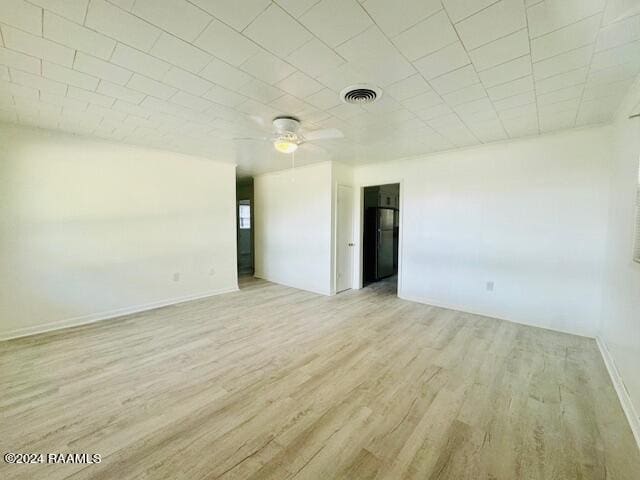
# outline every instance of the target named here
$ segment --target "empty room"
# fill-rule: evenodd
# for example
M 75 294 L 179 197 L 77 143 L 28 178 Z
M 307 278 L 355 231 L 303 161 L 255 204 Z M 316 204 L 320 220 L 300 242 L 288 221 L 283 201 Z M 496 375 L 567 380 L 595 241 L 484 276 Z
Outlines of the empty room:
M 0 478 L 10 480 L 153 479 L 201 480 L 640 480 L 640 0 L 15 0 L 0 0 L 0 454 Z

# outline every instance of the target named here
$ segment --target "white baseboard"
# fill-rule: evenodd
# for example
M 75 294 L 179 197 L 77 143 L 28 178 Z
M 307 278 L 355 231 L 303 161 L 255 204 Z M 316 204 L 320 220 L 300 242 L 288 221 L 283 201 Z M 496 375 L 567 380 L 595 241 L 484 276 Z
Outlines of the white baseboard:
M 603 360 L 611 379 L 634 436 L 639 449 L 640 449 L 640 417 L 633 404 L 611 354 L 604 341 L 601 337 L 597 336 L 596 341 L 602 356 Z
M 595 338 L 595 335 L 586 331 L 570 331 L 544 325 L 536 324 L 534 323 L 508 317 L 498 312 L 486 311 L 475 309 L 471 309 L 465 306 L 448 304 L 428 299 L 405 295 L 399 291 L 398 297 L 402 299 L 414 302 L 446 309 L 458 311 L 475 315 L 493 318 L 519 324 L 566 334 L 591 338 Z
M 281 285 L 287 287 L 305 291 L 325 296 L 332 296 L 330 291 L 323 291 L 315 289 L 308 288 L 297 285 L 293 285 L 285 281 L 282 281 L 278 279 L 272 278 L 262 273 L 256 271 L 254 273 L 254 277 L 273 283 Z
M 238 286 L 234 287 L 179 297 L 146 304 L 125 307 L 109 311 L 75 317 L 56 321 L 24 328 L 16 329 L 5 332 L 0 332 L 0 341 L 2 341 L 29 336 L 92 323 L 159 308 L 226 293 L 238 291 Z

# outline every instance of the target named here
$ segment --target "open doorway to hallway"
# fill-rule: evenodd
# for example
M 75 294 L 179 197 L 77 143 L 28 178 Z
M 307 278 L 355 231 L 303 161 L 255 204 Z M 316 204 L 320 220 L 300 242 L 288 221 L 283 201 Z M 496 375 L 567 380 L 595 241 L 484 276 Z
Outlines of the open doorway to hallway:
M 378 288 L 397 292 L 398 261 L 399 251 L 400 186 L 398 183 L 365 187 L 363 193 L 363 272 L 363 286 L 374 285 Z
M 254 200 L 253 189 L 253 178 L 238 179 L 236 184 L 237 216 L 237 264 L 239 277 L 248 276 L 253 276 L 254 272 L 254 221 L 253 204 Z

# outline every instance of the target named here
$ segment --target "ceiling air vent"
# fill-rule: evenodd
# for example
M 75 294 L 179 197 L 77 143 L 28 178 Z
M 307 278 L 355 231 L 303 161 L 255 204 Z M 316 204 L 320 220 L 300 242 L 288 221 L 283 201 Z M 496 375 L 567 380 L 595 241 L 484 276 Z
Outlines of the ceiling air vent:
M 353 104 L 368 104 L 372 103 L 382 95 L 382 92 L 379 88 L 368 85 L 363 84 L 357 85 L 350 86 L 342 90 L 340 94 L 340 97 L 343 102 Z

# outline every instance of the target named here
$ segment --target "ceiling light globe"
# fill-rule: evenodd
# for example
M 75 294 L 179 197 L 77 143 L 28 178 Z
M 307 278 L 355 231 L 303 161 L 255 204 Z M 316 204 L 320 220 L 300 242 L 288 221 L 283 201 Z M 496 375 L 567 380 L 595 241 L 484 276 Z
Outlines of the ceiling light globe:
M 274 145 L 275 149 L 280 152 L 286 154 L 293 153 L 298 147 L 297 143 L 286 140 L 275 140 Z

